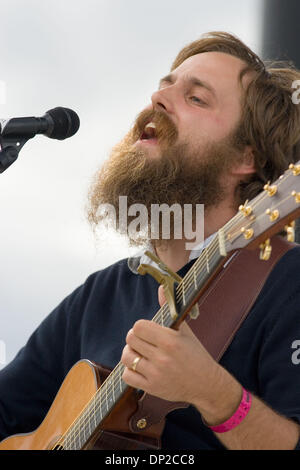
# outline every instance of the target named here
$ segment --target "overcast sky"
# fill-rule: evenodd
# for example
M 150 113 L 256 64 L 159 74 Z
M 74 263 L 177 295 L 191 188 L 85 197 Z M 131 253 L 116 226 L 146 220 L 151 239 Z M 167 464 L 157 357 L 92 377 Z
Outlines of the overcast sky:
M 141 0 L 0 0 L 1 16 L 0 118 L 27 116 L 41 116 L 48 110 L 57 106 L 73 108 L 80 115 L 81 125 L 79 132 L 73 137 L 64 141 L 51 140 L 39 135 L 24 146 L 16 163 L 0 176 L 1 217 L 0 314 L 0 362 L 3 362 L 3 345 L 5 345 L 7 362 L 12 359 L 41 321 L 67 295 L 83 282 L 89 274 L 127 256 L 130 252 L 124 240 L 103 234 L 102 240 L 97 243 L 85 219 L 84 207 L 91 177 L 107 156 L 112 146 L 122 138 L 138 113 L 147 104 L 161 77 L 167 73 L 178 51 L 185 45 L 207 31 L 222 30 L 236 34 L 259 54 L 261 48 L 262 0 L 154 0 L 150 2 Z M 6 100 L 3 104 L 3 81 L 6 85 Z

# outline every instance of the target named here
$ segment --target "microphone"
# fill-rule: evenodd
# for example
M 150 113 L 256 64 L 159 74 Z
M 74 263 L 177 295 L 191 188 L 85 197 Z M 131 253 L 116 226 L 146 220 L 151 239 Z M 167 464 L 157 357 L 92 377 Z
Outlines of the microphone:
M 38 134 L 42 134 L 52 139 L 63 140 L 72 136 L 79 130 L 80 122 L 78 115 L 71 109 L 61 107 L 57 107 L 46 112 L 44 116 L 40 117 L 26 117 L 14 118 L 6 120 L 0 119 L 0 173 L 2 173 L 11 165 L 15 162 L 18 157 L 20 151 L 26 142 Z
M 0 135 L 3 142 L 6 139 L 10 140 L 12 138 L 18 139 L 24 138 L 29 139 L 33 137 L 37 134 L 42 134 L 53 139 L 63 140 L 72 136 L 79 130 L 80 122 L 78 115 L 73 110 L 62 107 L 57 107 L 46 112 L 44 116 L 40 117 L 26 117 L 14 118 L 7 120 L 0 120 Z

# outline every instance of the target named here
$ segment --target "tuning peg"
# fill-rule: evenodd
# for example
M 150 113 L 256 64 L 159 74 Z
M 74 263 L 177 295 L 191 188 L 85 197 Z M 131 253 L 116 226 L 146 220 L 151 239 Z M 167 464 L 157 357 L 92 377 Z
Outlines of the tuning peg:
M 270 186 L 270 183 L 268 183 L 264 186 L 264 190 L 268 193 L 269 198 L 270 197 L 274 196 L 277 192 L 277 188 L 278 189 L 276 185 Z
M 239 211 L 246 217 L 247 217 L 252 214 L 252 209 L 251 207 L 246 205 L 246 202 L 245 205 L 241 205 L 239 208 Z
M 292 221 L 292 222 L 284 227 L 285 230 L 287 234 L 287 240 L 290 242 L 294 242 L 295 240 L 295 221 Z
M 291 195 L 294 197 L 295 197 L 295 199 L 296 203 L 300 203 L 300 193 L 295 192 L 297 191 L 292 191 Z
M 272 222 L 278 219 L 279 215 L 279 211 L 277 210 L 271 211 L 271 209 L 267 209 L 266 212 L 267 216 L 268 214 L 271 222 L 272 220 Z
M 253 237 L 254 233 L 253 229 L 247 229 L 244 227 L 242 227 L 241 231 L 243 234 L 245 239 L 247 239 L 247 240 Z
M 270 239 L 267 239 L 264 243 L 260 245 L 260 259 L 263 260 L 268 261 L 270 258 L 272 250 L 272 247 L 270 243 Z
M 300 165 L 297 165 L 291 164 L 288 166 L 290 167 L 288 168 L 292 170 L 294 175 L 297 176 L 300 174 Z

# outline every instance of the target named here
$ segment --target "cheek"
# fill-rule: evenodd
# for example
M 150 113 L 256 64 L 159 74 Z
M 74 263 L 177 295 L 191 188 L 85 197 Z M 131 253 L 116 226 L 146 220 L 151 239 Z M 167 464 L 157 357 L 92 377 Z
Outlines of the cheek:
M 193 120 L 188 123 L 182 130 L 182 134 L 179 136 L 194 144 L 203 147 L 207 143 L 220 141 L 228 136 L 234 127 L 230 123 L 230 119 L 223 116 L 206 114 L 201 120 Z
M 190 122 L 185 126 L 184 126 L 179 134 L 179 139 L 180 143 L 187 143 L 191 149 L 200 149 L 205 147 L 205 145 L 215 139 L 216 130 L 213 124 L 210 120 L 201 120 L 201 122 L 193 120 L 195 121 Z
M 221 120 L 211 111 L 207 109 L 196 108 L 191 111 L 193 112 L 186 113 L 182 113 L 180 120 L 178 124 L 179 133 L 182 138 L 197 139 L 202 138 L 206 138 L 210 136 L 212 132 L 221 125 Z

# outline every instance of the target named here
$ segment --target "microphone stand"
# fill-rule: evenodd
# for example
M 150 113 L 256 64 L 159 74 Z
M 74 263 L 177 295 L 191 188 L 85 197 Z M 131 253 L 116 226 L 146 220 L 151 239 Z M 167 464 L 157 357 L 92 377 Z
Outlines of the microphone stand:
M 23 137 L 18 138 L 10 136 L 2 136 L 0 133 L 0 173 L 2 173 L 17 160 L 20 151 L 24 145 L 28 140 L 35 135 Z

